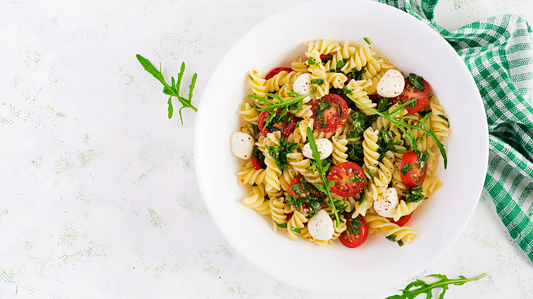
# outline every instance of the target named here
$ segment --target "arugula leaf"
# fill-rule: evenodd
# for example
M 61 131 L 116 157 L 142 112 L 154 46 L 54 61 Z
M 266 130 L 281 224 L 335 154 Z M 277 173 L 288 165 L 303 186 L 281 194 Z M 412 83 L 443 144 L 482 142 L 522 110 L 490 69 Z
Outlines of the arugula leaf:
M 253 98 L 259 103 L 267 106 L 261 109 L 255 108 L 259 111 L 273 111 L 274 109 L 281 108 L 288 110 L 290 106 L 292 108 L 295 103 L 300 112 L 304 99 L 308 96 L 312 95 L 316 91 L 311 91 L 310 93 L 302 95 L 294 92 L 290 92 L 287 94 L 294 97 L 288 100 L 285 100 L 281 97 L 279 95 L 270 93 L 266 93 L 264 97 L 259 96 L 251 94 L 246 97 Z
M 279 140 L 280 146 L 267 146 L 270 155 L 274 160 L 281 171 L 289 165 L 287 158 L 287 154 L 297 149 L 299 145 L 296 143 L 292 143 L 288 141 L 281 137 Z
M 138 60 L 147 72 L 148 72 L 164 85 L 163 93 L 170 96 L 167 102 L 168 104 L 168 118 L 171 119 L 173 115 L 174 110 L 172 102 L 172 97 L 176 97 L 183 106 L 179 109 L 180 119 L 183 126 L 183 120 L 181 111 L 185 108 L 190 108 L 197 112 L 197 108 L 194 107 L 191 103 L 193 92 L 195 85 L 197 77 L 197 72 L 193 76 L 189 88 L 188 99 L 185 98 L 179 95 L 182 80 L 185 69 L 185 64 L 186 63 L 182 62 L 177 82 L 175 81 L 174 77 L 171 77 L 171 84 L 166 83 L 163 75 L 160 70 L 157 70 L 151 62 L 147 59 L 138 54 L 136 56 Z
M 322 160 L 320 160 L 320 153 L 316 144 L 315 137 L 314 139 L 313 131 L 307 126 L 307 133 L 310 147 L 312 151 L 312 155 L 315 160 L 310 160 L 317 170 L 320 175 L 322 179 L 322 188 L 323 192 L 327 195 L 328 200 L 327 204 L 331 207 L 336 219 L 337 223 L 341 223 L 334 200 L 330 192 L 330 184 L 326 177 L 326 172 L 322 164 Z M 329 166 L 328 164 L 325 168 L 327 169 Z M 315 184 L 315 186 L 320 184 Z
M 425 122 L 427 121 L 432 114 L 432 112 L 427 113 L 422 120 L 407 115 L 405 116 L 401 116 L 401 112 L 404 108 L 406 106 L 416 101 L 416 99 L 412 99 L 399 105 L 392 112 L 386 111 L 381 112 L 362 103 L 358 99 L 354 98 L 350 95 L 347 95 L 352 101 L 375 114 L 374 116 L 381 116 L 386 119 L 395 126 L 402 131 L 402 133 L 408 140 L 413 149 L 417 148 L 416 138 L 412 130 L 417 129 L 422 131 L 429 136 L 434 139 L 435 143 L 439 149 L 444 161 L 444 168 L 447 168 L 447 155 L 444 146 L 434 133 Z M 420 124 L 408 124 L 403 121 L 409 119 L 417 122 Z
M 441 279 L 437 281 L 429 284 L 422 280 L 418 279 L 408 284 L 405 288 L 400 290 L 403 293 L 399 295 L 392 295 L 384 299 L 413 299 L 418 296 L 422 294 L 426 294 L 427 298 L 433 298 L 432 291 L 434 289 L 441 288 L 442 292 L 439 297 L 439 299 L 443 299 L 445 292 L 449 289 L 448 285 L 454 284 L 455 285 L 463 285 L 467 282 L 475 281 L 483 278 L 487 276 L 487 272 L 481 275 L 473 278 L 467 278 L 463 276 L 459 276 L 459 279 L 449 279 L 446 275 L 440 274 L 432 274 L 427 277 L 435 277 Z

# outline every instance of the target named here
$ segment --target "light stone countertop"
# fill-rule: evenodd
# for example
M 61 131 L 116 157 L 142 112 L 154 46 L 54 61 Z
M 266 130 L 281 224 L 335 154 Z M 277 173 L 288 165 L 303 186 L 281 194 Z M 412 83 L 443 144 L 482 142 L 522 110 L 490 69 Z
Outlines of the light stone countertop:
M 225 52 L 249 29 L 262 20 L 303 0 L 246 1 L 170 0 L 91 1 L 59 0 L 41 1 L 7 0 L 0 3 L 0 180 L 0 298 L 336 298 L 295 289 L 260 272 L 233 250 L 214 225 L 201 198 L 195 177 L 192 145 L 195 115 L 191 109 L 183 110 L 183 126 L 177 114 L 170 120 L 166 119 L 167 99 L 160 84 L 141 67 L 135 57 L 138 52 L 156 64 L 161 62 L 166 76 L 176 76 L 182 61 L 186 61 L 185 82 L 189 82 L 193 73 L 199 73 L 193 103 L 197 106 L 210 75 Z M 470 222 L 455 244 L 436 262 L 417 277 L 424 279 L 427 274 L 440 273 L 456 278 L 460 275 L 471 277 L 488 272 L 487 278 L 461 286 L 451 286 L 445 298 L 533 298 L 533 265 L 511 238 L 496 214 L 494 205 L 488 194 L 483 194 Z M 448 29 L 454 29 L 481 18 L 504 13 L 523 14 L 533 26 L 533 2 L 529 0 L 442 0 L 436 11 L 436 21 Z M 395 294 L 412 279 L 397 286 L 356 298 L 381 298 Z

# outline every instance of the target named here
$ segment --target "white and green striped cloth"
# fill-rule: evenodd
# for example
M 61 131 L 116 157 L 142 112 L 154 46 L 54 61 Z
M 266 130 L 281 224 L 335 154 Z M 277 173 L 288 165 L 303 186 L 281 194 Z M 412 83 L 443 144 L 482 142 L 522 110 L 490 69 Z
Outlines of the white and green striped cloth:
M 453 31 L 448 31 L 434 22 L 434 10 L 438 0 L 379 0 L 379 1 L 403 10 L 427 24 L 446 39 L 464 61 L 475 80 L 483 101 L 488 124 L 490 149 L 487 173 L 484 188 L 491 196 L 494 202 L 499 216 L 511 235 L 533 262 L 533 107 L 529 97 L 533 83 L 533 51 L 529 34 L 533 31 L 521 16 L 513 15 L 502 15 L 475 22 Z

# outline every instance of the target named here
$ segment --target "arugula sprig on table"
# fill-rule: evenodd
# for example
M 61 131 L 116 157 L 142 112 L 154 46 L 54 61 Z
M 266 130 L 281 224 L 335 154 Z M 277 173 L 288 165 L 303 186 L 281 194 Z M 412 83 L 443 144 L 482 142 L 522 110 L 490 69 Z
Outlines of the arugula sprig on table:
M 193 75 L 189 89 L 188 99 L 179 95 L 182 80 L 185 69 L 185 64 L 183 61 L 178 76 L 177 83 L 174 78 L 175 77 L 171 77 L 171 82 L 170 86 L 166 81 L 161 71 L 161 65 L 159 71 L 150 61 L 139 54 L 136 55 L 138 60 L 147 72 L 153 75 L 157 80 L 161 82 L 164 86 L 163 93 L 170 96 L 168 100 L 168 118 L 171 119 L 174 111 L 172 101 L 172 97 L 176 97 L 181 102 L 182 106 L 179 110 L 180 119 L 183 126 L 183 120 L 181 110 L 185 108 L 190 108 L 197 112 L 197 108 L 194 107 L 191 103 L 193 92 L 195 85 L 197 77 L 197 72 Z
M 422 280 L 418 279 L 413 282 L 409 284 L 403 289 L 399 290 L 403 293 L 399 295 L 392 295 L 384 299 L 412 299 L 422 294 L 427 294 L 426 298 L 429 299 L 433 297 L 432 292 L 433 289 L 441 288 L 443 292 L 439 295 L 439 299 L 443 299 L 445 293 L 449 288 L 448 286 L 452 284 L 457 285 L 463 285 L 467 282 L 475 281 L 487 276 L 487 272 L 481 275 L 473 278 L 467 278 L 461 275 L 459 279 L 449 279 L 446 275 L 440 274 L 432 274 L 427 277 L 435 277 L 441 280 L 429 284 Z
M 335 203 L 330 191 L 330 187 L 334 186 L 335 182 L 333 181 L 328 181 L 326 177 L 326 172 L 330 165 L 328 161 L 324 166 L 322 161 L 320 158 L 320 154 L 311 128 L 307 127 L 307 135 L 309 142 L 310 147 L 312 151 L 312 155 L 314 160 L 310 160 L 312 165 L 314 165 L 322 180 L 322 185 L 315 183 L 314 184 L 317 189 L 327 195 L 328 200 L 327 204 L 331 207 L 336 219 L 337 223 L 340 223 L 340 220 Z
M 416 151 L 417 145 L 415 135 L 413 131 L 415 129 L 421 130 L 429 136 L 433 138 L 440 151 L 444 161 L 444 168 L 447 168 L 447 155 L 443 145 L 425 122 L 427 121 L 432 114 L 432 112 L 427 113 L 422 120 L 409 116 L 402 116 L 401 113 L 404 108 L 416 102 L 416 99 L 412 99 L 397 106 L 392 112 L 386 111 L 379 111 L 361 103 L 358 99 L 354 98 L 350 95 L 347 95 L 352 101 L 377 115 L 381 116 L 397 127 L 402 131 L 403 135 L 407 137 L 412 148 Z M 403 121 L 408 119 L 414 120 L 420 124 L 408 124 Z
M 293 109 L 297 110 L 298 112 L 301 111 L 303 105 L 303 101 L 306 97 L 311 95 L 315 93 L 315 91 L 311 92 L 303 95 L 301 95 L 295 92 L 290 92 L 287 94 L 293 96 L 293 98 L 286 100 L 276 94 L 266 93 L 264 97 L 257 96 L 252 94 L 248 95 L 249 98 L 255 99 L 257 103 L 267 106 L 263 108 L 255 108 L 259 111 L 271 111 L 278 108 L 282 108 L 286 110 Z

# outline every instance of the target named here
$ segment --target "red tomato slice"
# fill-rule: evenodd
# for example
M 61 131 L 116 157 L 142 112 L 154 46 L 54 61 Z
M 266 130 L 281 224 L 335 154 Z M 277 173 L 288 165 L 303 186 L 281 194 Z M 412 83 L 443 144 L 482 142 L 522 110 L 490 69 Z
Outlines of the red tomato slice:
M 366 240 L 368 236 L 368 225 L 362 216 L 359 216 L 355 219 L 347 220 L 347 224 L 348 228 L 339 236 L 339 239 L 343 245 L 349 248 L 354 248 L 358 247 L 363 244 Z M 352 234 L 349 229 L 354 227 L 354 225 L 357 225 L 356 231 L 358 228 L 359 234 Z
M 255 170 L 258 170 L 263 169 L 263 168 L 258 158 L 253 158 L 252 156 L 252 163 L 254 167 Z
M 314 120 L 314 126 L 318 129 L 325 133 L 331 132 L 337 129 L 346 119 L 348 115 L 348 107 L 344 99 L 338 95 L 334 94 L 328 94 L 318 100 L 313 104 L 312 109 L 313 114 L 312 117 Z
M 286 67 L 278 67 L 273 69 L 266 75 L 265 80 L 269 80 L 270 79 L 281 72 L 281 71 L 285 71 L 291 73 L 289 72 L 294 71 L 290 68 Z
M 400 166 L 401 178 L 405 186 L 410 187 L 417 187 L 423 184 L 426 174 L 427 164 L 425 164 L 424 168 L 420 169 L 418 164 L 419 156 L 413 151 L 404 153 Z
M 397 221 L 392 220 L 391 223 L 394 223 L 401 227 L 408 223 L 411 218 L 412 214 L 411 212 L 410 214 L 403 216 Z
M 296 116 L 292 115 L 293 114 L 287 113 L 282 119 L 282 121 L 275 123 L 269 123 L 267 127 L 264 128 L 265 120 L 269 118 L 271 111 L 265 111 L 260 114 L 258 122 L 258 126 L 260 131 L 264 134 L 270 133 L 273 131 L 269 128 L 276 128 L 282 132 L 283 137 L 287 137 L 294 129 L 296 125 Z M 277 113 L 282 113 L 282 109 L 278 107 Z M 284 121 L 290 117 L 290 121 Z
M 399 102 L 404 103 L 412 99 L 416 99 L 416 104 L 412 107 L 406 106 L 405 108 L 408 114 L 413 114 L 423 109 L 426 105 L 429 99 L 430 93 L 431 88 L 428 82 L 421 78 L 420 84 L 424 87 L 424 91 L 420 91 L 410 84 L 409 80 L 406 77 L 405 82 L 405 87 L 402 93 L 398 97 L 391 99 L 395 102 Z
M 336 194 L 344 197 L 348 197 L 355 196 L 363 190 L 365 182 L 365 178 L 362 170 L 360 166 L 353 162 L 344 162 L 339 164 L 332 168 L 327 177 L 328 182 L 329 181 L 333 180 L 336 184 L 329 189 Z

